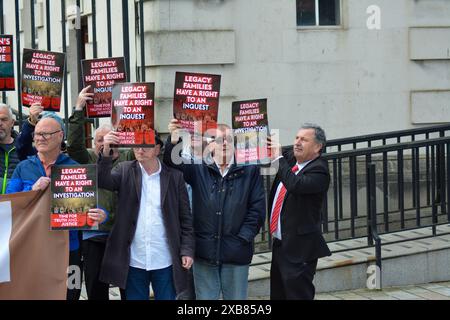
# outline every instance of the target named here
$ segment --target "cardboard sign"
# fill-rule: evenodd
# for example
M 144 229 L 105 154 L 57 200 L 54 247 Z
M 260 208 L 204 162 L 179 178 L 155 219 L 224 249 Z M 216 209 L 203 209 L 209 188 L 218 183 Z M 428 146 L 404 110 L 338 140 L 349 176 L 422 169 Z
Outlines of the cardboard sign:
M 43 51 L 28 49 L 23 49 L 22 78 L 22 102 L 24 106 L 30 106 L 34 103 L 39 103 L 43 106 L 45 110 L 52 111 L 58 111 L 60 110 L 66 54 L 62 53 Z
M 13 50 L 13 35 L 0 35 L 0 91 L 14 91 L 15 89 L 14 67 Z
M 86 108 L 88 117 L 92 118 L 111 117 L 112 111 L 112 107 L 111 103 L 112 97 L 112 89 L 115 83 L 121 83 L 126 82 L 127 76 L 125 66 L 125 60 L 122 56 L 118 58 L 97 59 L 89 60 L 82 60 L 82 71 L 84 87 L 91 86 L 90 92 L 94 94 L 93 100 L 88 102 Z
M 267 99 L 259 99 L 257 100 L 238 101 L 232 103 L 232 116 L 233 128 L 235 136 L 235 152 L 237 165 L 265 165 L 270 163 L 270 157 L 269 150 L 267 146 L 267 137 L 269 130 L 267 114 Z
M 88 218 L 88 213 L 90 209 L 97 208 L 97 169 L 96 165 L 78 165 L 76 166 L 53 166 L 51 174 L 51 189 L 52 193 L 51 216 L 51 230 L 98 230 L 98 225 Z
M 209 129 L 217 127 L 217 123 L 219 102 L 221 75 L 191 73 L 177 72 L 175 82 L 174 101 L 173 110 L 175 119 L 179 120 L 184 129 L 191 133 L 202 133 Z
M 113 106 L 112 115 L 112 124 L 116 132 L 119 132 L 121 141 L 118 147 L 151 147 L 155 146 L 154 115 L 154 101 L 155 93 L 154 91 L 155 83 L 122 83 L 114 85 L 112 93 L 112 102 Z

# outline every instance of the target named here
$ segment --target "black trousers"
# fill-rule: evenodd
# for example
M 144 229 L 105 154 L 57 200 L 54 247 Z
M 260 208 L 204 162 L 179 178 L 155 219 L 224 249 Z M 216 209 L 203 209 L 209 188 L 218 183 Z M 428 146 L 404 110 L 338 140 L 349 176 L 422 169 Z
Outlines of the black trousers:
M 83 240 L 82 245 L 83 260 L 86 290 L 87 292 L 88 300 L 109 300 L 109 285 L 99 280 L 102 262 L 106 246 L 106 237 L 96 237 L 87 240 Z M 120 290 L 122 300 L 125 300 L 125 290 Z
M 95 238 L 82 241 L 82 249 L 84 265 L 85 284 L 88 298 L 88 300 L 109 300 L 109 285 L 98 280 L 100 272 L 106 245 L 106 239 Z
M 313 281 L 317 266 L 318 259 L 308 262 L 290 262 L 283 254 L 281 247 L 281 241 L 275 239 L 273 245 L 270 284 L 270 300 L 313 300 L 315 295 L 315 289 Z

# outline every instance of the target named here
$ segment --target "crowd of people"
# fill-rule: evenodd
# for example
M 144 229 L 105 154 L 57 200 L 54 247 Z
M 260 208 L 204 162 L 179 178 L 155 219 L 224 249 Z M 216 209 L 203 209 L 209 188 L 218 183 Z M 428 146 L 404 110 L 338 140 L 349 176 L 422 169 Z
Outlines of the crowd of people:
M 292 149 L 284 153 L 278 143 L 268 139 L 272 163 L 278 170 L 267 203 L 260 168 L 254 165 L 238 166 L 235 161 L 233 130 L 225 124 L 218 124 L 214 135 L 194 140 L 202 147 L 195 149 L 208 152 L 187 153 L 177 146 L 183 143 L 181 123 L 174 118 L 168 125 L 170 135 L 165 144 L 156 133 L 156 145 L 152 148 L 117 149 L 119 136 L 110 125 L 102 125 L 94 132 L 94 148 L 86 148 L 85 117 L 85 106 L 94 96 L 85 88 L 80 92 L 66 132 L 64 122 L 56 113 L 44 111 L 40 104 L 31 105 L 29 118 L 24 122 L 19 135 L 14 130 L 14 119 L 10 106 L 0 104 L 0 169 L 3 174 L 2 194 L 46 189 L 50 183 L 50 173 L 52 165 L 98 164 L 98 208 L 89 210 L 89 218 L 100 224 L 99 231 L 70 231 L 70 265 L 77 265 L 83 268 L 88 298 L 92 300 L 109 300 L 109 285 L 120 287 L 122 299 L 133 300 L 149 300 L 151 285 L 156 300 L 192 299 L 206 300 L 245 300 L 248 296 L 248 274 L 254 251 L 254 240 L 267 218 L 270 223 L 270 233 L 274 237 L 270 285 L 270 299 L 313 299 L 315 294 L 313 281 L 318 259 L 331 254 L 321 233 L 321 211 L 330 181 L 327 163 L 320 155 L 326 144 L 325 132 L 318 126 L 311 124 L 302 125 L 296 135 Z M 67 300 L 80 299 L 81 288 L 67 290 Z M 199 157 L 200 161 L 174 161 L 178 157 Z

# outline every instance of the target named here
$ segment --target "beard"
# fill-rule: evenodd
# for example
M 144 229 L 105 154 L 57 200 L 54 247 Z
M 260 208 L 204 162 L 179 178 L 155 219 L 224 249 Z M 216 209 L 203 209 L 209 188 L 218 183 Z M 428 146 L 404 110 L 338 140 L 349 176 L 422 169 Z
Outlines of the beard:
M 6 139 L 7 138 L 7 134 L 6 131 L 2 130 L 0 130 L 0 141 L 2 141 Z

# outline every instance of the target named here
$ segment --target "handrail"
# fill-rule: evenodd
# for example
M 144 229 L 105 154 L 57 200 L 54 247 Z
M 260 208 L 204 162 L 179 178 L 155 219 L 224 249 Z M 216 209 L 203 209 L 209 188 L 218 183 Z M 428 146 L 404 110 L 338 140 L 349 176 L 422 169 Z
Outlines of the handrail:
M 377 287 L 381 290 L 382 284 L 381 280 L 382 274 L 382 267 L 381 244 L 381 239 L 378 233 L 377 221 L 376 198 L 376 167 L 374 163 L 370 163 L 367 168 L 368 186 L 368 190 L 369 198 L 368 196 L 369 207 L 370 231 L 368 234 L 369 245 L 373 245 L 373 239 L 375 242 L 375 254 L 376 260 L 377 272 L 379 272 L 379 282 Z
M 424 134 L 436 132 L 440 132 L 450 130 L 450 124 L 444 124 L 442 125 L 431 126 L 425 127 L 417 128 L 402 130 L 373 134 L 363 135 L 352 137 L 340 138 L 327 141 L 327 146 L 336 146 L 346 144 L 366 142 L 370 141 L 388 139 Z
M 440 137 L 442 138 L 437 138 L 420 141 L 416 141 L 399 143 L 395 144 L 358 149 L 341 151 L 323 154 L 323 158 L 328 159 L 340 159 L 348 157 L 352 157 L 370 155 L 386 152 L 390 152 L 409 149 L 417 148 L 447 143 L 450 143 L 450 137 Z

